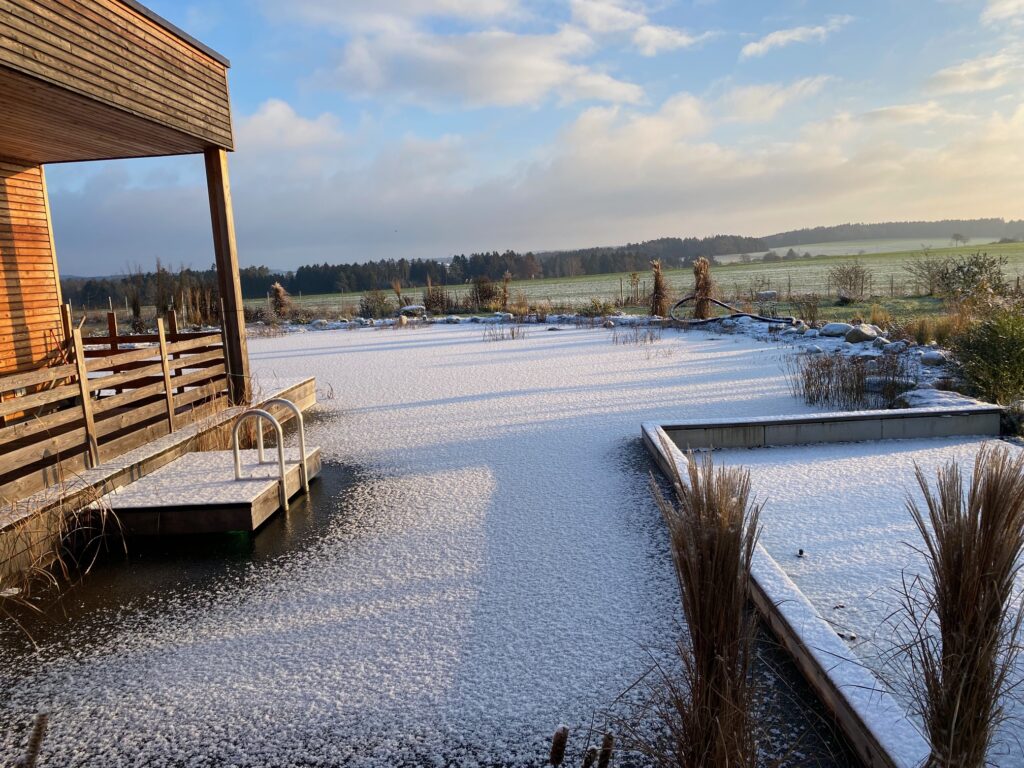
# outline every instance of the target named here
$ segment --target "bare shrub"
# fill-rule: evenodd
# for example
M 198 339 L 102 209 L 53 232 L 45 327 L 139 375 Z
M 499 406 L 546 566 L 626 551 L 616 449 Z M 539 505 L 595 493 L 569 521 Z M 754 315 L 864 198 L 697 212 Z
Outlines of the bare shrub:
M 694 277 L 694 319 L 706 319 L 711 317 L 711 300 L 714 294 L 714 285 L 711 275 L 710 261 L 702 256 L 695 260 L 693 267 Z
M 940 292 L 942 282 L 942 278 L 949 261 L 948 257 L 938 257 L 927 255 L 908 261 L 903 266 L 903 270 L 909 273 L 916 295 L 933 296 Z
M 662 328 L 658 326 L 643 326 L 634 325 L 622 327 L 617 326 L 613 329 L 611 337 L 613 345 L 627 345 L 644 346 L 654 344 L 662 340 Z
M 841 302 L 849 303 L 863 300 L 870 290 L 872 275 L 868 268 L 856 260 L 835 265 L 829 269 L 828 274 L 831 285 L 835 287 L 838 296 Z
M 792 303 L 794 307 L 795 314 L 806 323 L 811 326 L 817 325 L 819 318 L 820 296 L 815 293 L 807 293 L 809 294 L 794 295 L 792 299 Z
M 392 313 L 393 307 L 385 294 L 382 291 L 376 290 L 365 292 L 360 299 L 359 310 L 359 316 L 364 318 L 371 319 L 386 317 Z
M 655 316 L 664 317 L 668 314 L 669 304 L 669 287 L 668 282 L 664 275 L 661 262 L 660 260 L 653 260 L 650 262 L 652 270 L 652 286 L 650 294 L 650 313 Z
M 673 465 L 671 478 L 676 498 L 675 503 L 665 498 L 652 477 L 654 497 L 667 523 L 688 633 L 677 645 L 683 668 L 681 680 L 666 674 L 664 698 L 655 708 L 668 736 L 668 745 L 658 746 L 641 739 L 636 746 L 654 765 L 693 768 L 712 766 L 754 767 L 758 762 L 752 712 L 754 688 L 750 673 L 756 622 L 747 605 L 751 563 L 759 532 L 758 523 L 761 507 L 751 500 L 750 471 L 738 468 L 715 468 L 710 452 L 698 460 L 691 452 L 687 457 L 686 477 Z M 664 451 L 672 456 L 672 446 L 665 440 Z
M 906 679 L 915 707 L 923 719 L 932 749 L 928 766 L 965 768 L 985 765 L 996 727 L 1006 718 L 1002 703 L 1012 685 L 1009 678 L 1018 658 L 1022 614 L 1014 606 L 1014 585 L 1024 553 L 1024 454 L 988 444 L 978 454 L 966 498 L 959 466 L 953 461 L 938 471 L 934 491 L 920 466 L 915 473 L 925 500 L 925 511 L 911 497 L 906 505 L 923 540 L 929 578 L 904 579 L 898 636 L 903 640 L 898 655 L 906 664 Z

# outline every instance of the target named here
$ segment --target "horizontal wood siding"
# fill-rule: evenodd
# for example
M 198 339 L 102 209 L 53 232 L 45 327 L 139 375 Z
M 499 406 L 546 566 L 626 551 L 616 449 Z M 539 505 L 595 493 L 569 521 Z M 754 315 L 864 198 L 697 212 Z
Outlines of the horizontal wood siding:
M 63 339 L 60 311 L 60 297 L 43 174 L 40 166 L 27 166 L 0 159 L 0 375 L 38 367 L 56 361 Z
M 0 0 L 0 64 L 28 75 L 226 149 L 233 148 L 226 66 L 118 0 Z

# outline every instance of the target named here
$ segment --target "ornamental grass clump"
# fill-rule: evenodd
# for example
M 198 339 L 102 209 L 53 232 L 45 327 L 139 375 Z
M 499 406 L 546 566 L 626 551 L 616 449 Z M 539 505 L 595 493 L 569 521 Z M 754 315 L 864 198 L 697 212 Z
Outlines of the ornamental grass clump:
M 678 768 L 706 768 L 710 766 L 755 767 L 757 759 L 752 710 L 754 687 L 750 674 L 756 623 L 747 603 L 751 564 L 758 535 L 759 505 L 751 500 L 750 471 L 739 468 L 715 468 L 710 452 L 699 459 L 691 453 L 687 456 L 686 477 L 674 466 L 671 477 L 676 497 L 675 503 L 665 498 L 652 478 L 654 497 L 667 523 L 688 633 L 677 645 L 683 671 L 680 680 L 667 674 L 664 696 L 655 708 L 669 739 L 660 745 L 641 744 L 637 746 L 655 765 Z M 672 455 L 672 445 L 663 437 L 665 454 Z
M 918 713 L 922 718 L 932 748 L 928 766 L 936 768 L 979 768 L 985 765 L 996 727 L 1005 719 L 1004 700 L 1015 684 L 1011 677 L 1018 659 L 1021 615 L 1014 587 L 1024 553 L 1024 453 L 988 444 L 979 452 L 966 495 L 959 466 L 953 461 L 938 471 L 934 491 L 921 468 L 915 473 L 926 504 L 923 510 L 913 498 L 906 504 L 924 543 L 922 551 L 927 563 L 928 577 L 904 580 L 899 628 L 899 656 L 904 657 L 908 686 Z
M 712 300 L 714 292 L 714 283 L 711 276 L 711 269 L 709 260 L 703 256 L 696 259 L 693 266 L 694 278 L 694 319 L 707 319 L 711 317 Z
M 650 312 L 652 316 L 664 317 L 668 314 L 669 304 L 669 286 L 668 281 L 664 274 L 661 262 L 660 260 L 653 260 L 650 262 L 652 270 L 652 287 L 650 295 Z

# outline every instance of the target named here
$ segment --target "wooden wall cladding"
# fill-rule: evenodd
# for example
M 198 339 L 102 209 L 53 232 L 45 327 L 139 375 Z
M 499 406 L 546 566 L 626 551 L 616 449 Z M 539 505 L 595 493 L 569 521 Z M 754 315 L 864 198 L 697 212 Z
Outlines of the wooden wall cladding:
M 0 374 L 34 368 L 53 362 L 63 341 L 60 307 L 61 302 L 43 173 L 39 166 L 28 166 L 0 159 Z
M 207 144 L 232 150 L 233 144 L 226 66 L 120 0 L 0 0 L 0 66 L 37 78 L 61 89 L 202 140 Z M 63 115 L 65 123 L 74 115 Z M 115 132 L 119 126 L 107 124 Z M 155 150 L 152 154 L 172 154 Z

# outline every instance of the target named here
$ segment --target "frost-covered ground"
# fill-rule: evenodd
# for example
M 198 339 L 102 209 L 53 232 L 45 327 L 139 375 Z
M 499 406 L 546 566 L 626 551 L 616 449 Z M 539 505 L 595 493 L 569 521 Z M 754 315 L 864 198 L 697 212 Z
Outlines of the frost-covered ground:
M 894 653 L 894 632 L 902 578 L 927 577 L 925 563 L 919 552 L 923 542 L 906 508 L 910 496 L 924 509 L 924 499 L 914 476 L 915 465 L 921 467 L 933 486 L 938 468 L 956 460 L 968 480 L 983 441 L 975 438 L 941 438 L 719 451 L 718 461 L 749 468 L 754 491 L 764 503 L 761 543 L 826 620 L 854 651 L 857 657 L 891 687 L 894 694 L 906 703 L 905 659 Z M 1007 703 L 1014 717 L 1002 731 L 989 759 L 997 766 L 1024 766 L 1024 728 L 1011 701 Z M 1024 576 L 1018 576 L 1018 588 L 1024 588 Z M 1024 676 L 1024 664 L 1016 676 Z
M 780 373 L 779 349 L 744 338 L 670 332 L 655 345 L 612 345 L 608 330 L 530 328 L 526 339 L 485 343 L 480 325 L 422 328 L 344 330 L 251 340 L 250 351 L 260 381 L 315 374 L 322 396 L 321 415 L 310 420 L 308 441 L 323 448 L 328 472 L 352 474 L 328 504 L 324 530 L 299 549 L 259 562 L 239 561 L 210 582 L 190 582 L 190 560 L 151 567 L 161 588 L 144 591 L 131 580 L 143 561 L 108 576 L 118 597 L 91 611 L 73 611 L 63 625 L 45 636 L 38 654 L 27 653 L 8 637 L 0 651 L 2 759 L 12 754 L 29 714 L 43 707 L 53 712 L 44 765 L 78 765 L 354 765 L 358 766 L 536 764 L 555 725 L 566 721 L 576 734 L 649 666 L 677 634 L 678 598 L 661 522 L 646 488 L 648 464 L 638 440 L 641 421 L 804 412 Z

